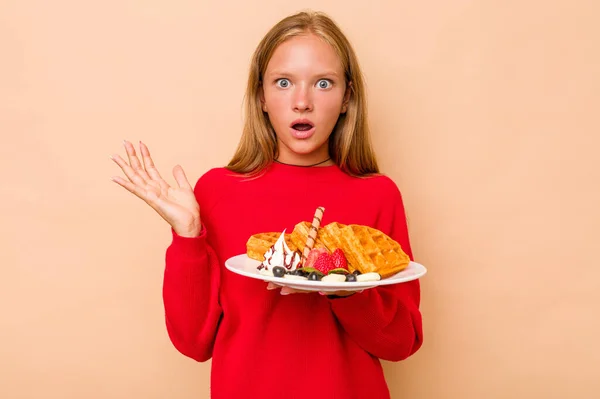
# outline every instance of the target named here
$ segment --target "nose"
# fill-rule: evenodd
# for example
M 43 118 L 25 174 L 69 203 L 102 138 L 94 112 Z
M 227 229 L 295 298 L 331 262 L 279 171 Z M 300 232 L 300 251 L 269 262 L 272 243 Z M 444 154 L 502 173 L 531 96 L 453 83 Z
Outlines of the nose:
M 298 85 L 294 93 L 293 100 L 293 105 L 294 111 L 300 112 L 309 111 L 313 109 L 313 103 L 311 90 L 309 85 Z

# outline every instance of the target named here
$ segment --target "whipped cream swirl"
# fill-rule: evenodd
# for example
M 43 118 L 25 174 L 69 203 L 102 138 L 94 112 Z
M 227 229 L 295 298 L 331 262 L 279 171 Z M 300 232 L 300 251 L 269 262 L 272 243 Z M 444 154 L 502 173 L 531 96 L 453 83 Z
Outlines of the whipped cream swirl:
M 298 252 L 290 250 L 285 241 L 285 229 L 281 234 L 277 241 L 264 255 L 265 259 L 258 267 L 258 269 L 272 270 L 274 267 L 279 266 L 284 267 L 286 270 L 291 271 L 295 270 L 301 262 L 301 258 Z

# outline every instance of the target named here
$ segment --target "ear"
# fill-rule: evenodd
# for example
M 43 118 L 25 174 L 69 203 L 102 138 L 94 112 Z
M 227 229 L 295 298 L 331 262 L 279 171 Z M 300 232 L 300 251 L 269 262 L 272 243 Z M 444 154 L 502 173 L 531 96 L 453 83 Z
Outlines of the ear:
M 265 99 L 264 94 L 264 92 L 262 84 L 261 84 L 258 90 L 259 99 L 261 103 L 261 107 L 263 111 L 263 112 L 267 112 L 267 108 Z
M 346 113 L 347 111 L 348 105 L 351 95 L 353 87 L 352 86 L 352 82 L 350 81 L 347 86 L 346 91 L 344 95 L 343 103 L 342 104 L 341 113 Z

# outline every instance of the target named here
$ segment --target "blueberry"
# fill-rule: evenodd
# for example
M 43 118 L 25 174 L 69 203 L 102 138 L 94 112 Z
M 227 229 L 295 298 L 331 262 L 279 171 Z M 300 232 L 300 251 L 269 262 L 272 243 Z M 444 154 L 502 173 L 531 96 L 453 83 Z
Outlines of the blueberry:
M 357 276 L 361 274 L 362 273 L 358 270 L 355 270 L 353 273 L 353 275 Z
M 350 274 L 346 275 L 346 281 L 349 282 L 356 282 L 357 280 L 357 276 L 354 274 Z
M 272 271 L 274 276 L 277 277 L 282 277 L 284 276 L 286 271 L 285 268 L 284 268 L 280 266 L 275 266 Z
M 311 272 L 308 276 L 308 280 L 315 281 L 319 281 L 321 280 L 321 276 L 320 274 L 315 272 Z
M 290 272 L 291 275 L 299 276 L 303 276 L 303 271 L 296 269 Z

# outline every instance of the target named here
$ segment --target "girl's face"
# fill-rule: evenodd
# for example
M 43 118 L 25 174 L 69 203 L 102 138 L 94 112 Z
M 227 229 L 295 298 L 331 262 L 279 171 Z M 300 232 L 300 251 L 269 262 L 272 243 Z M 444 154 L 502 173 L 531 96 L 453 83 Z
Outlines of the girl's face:
M 282 162 L 304 165 L 320 162 L 328 157 L 328 139 L 340 115 L 346 111 L 351 89 L 346 84 L 341 63 L 335 51 L 331 46 L 312 34 L 292 37 L 277 47 L 268 64 L 263 80 L 261 99 L 263 111 L 267 113 L 277 137 L 279 153 L 278 159 Z

